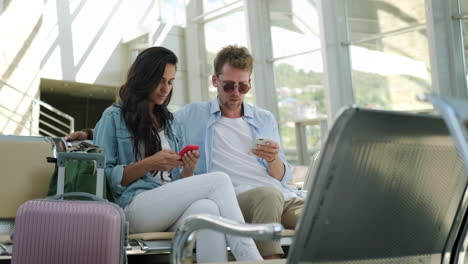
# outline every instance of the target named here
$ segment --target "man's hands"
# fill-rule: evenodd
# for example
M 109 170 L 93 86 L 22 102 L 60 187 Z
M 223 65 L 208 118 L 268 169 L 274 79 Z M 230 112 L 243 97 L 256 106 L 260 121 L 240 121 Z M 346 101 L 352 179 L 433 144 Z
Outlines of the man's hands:
M 193 175 L 196 165 L 200 156 L 199 152 L 195 150 L 191 151 L 188 151 L 184 156 L 183 154 L 182 160 L 184 168 L 182 172 L 181 173 L 181 177 L 185 178 Z
M 92 134 L 90 139 L 89 137 L 89 131 L 87 130 L 78 130 L 80 131 L 76 131 L 70 134 L 65 137 L 67 141 L 72 141 L 83 140 L 92 139 Z
M 252 153 L 270 163 L 276 160 L 277 159 L 279 159 L 278 155 L 279 151 L 279 144 L 273 141 L 269 140 L 268 141 L 262 144 L 257 144 L 255 148 L 253 150 L 252 148 Z
M 279 156 L 279 144 L 273 141 L 269 140 L 266 142 L 261 144 L 257 144 L 253 150 L 252 148 L 252 153 L 259 157 L 263 159 L 268 163 L 269 173 L 272 177 L 280 181 L 282 180 L 285 174 L 285 166 Z

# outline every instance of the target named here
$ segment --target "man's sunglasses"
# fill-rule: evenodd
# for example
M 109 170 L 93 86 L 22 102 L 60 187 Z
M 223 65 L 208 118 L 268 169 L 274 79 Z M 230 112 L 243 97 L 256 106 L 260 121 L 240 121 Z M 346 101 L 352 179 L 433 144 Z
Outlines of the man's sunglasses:
M 230 93 L 234 91 L 236 84 L 236 82 L 227 81 L 225 82 L 221 82 L 222 84 L 223 89 L 226 93 Z M 251 89 L 250 84 L 248 83 L 239 82 L 238 85 L 238 89 L 240 93 L 245 94 Z

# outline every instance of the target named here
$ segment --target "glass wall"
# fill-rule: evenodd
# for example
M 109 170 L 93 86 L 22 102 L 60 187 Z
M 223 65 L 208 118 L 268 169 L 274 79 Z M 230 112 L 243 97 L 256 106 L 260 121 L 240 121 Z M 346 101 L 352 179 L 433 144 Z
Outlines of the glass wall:
M 243 1 L 235 0 L 203 0 L 203 7 L 204 13 L 212 12 L 215 10 L 222 8 L 227 5 L 230 5 L 235 4 Z
M 324 81 L 319 20 L 318 0 L 268 0 L 273 57 L 267 59 L 274 65 L 275 91 L 278 100 L 279 116 L 278 116 L 283 145 L 291 162 L 308 163 L 297 155 L 303 155 L 305 146 L 309 156 L 320 146 L 322 134 L 317 122 L 327 116 L 327 102 L 333 110 L 345 103 L 355 103 L 361 107 L 405 111 L 428 111 L 431 105 L 419 102 L 416 98 L 417 94 L 434 92 L 431 76 L 431 66 L 425 7 L 427 0 L 329 0 L 335 5 L 324 5 L 335 9 L 339 6 L 340 12 L 334 12 L 340 16 L 345 13 L 346 19 L 324 25 L 325 29 L 334 33 L 341 49 L 349 47 L 350 65 L 352 77 L 349 88 L 344 84 L 332 88 L 334 94 L 351 94 L 346 89 L 353 89 L 354 101 L 341 98 L 325 98 Z M 203 2 L 203 14 L 192 21 L 203 25 L 207 67 L 204 76 L 210 83 L 208 90 L 210 98 L 214 98 L 216 94 L 215 88 L 211 86 L 211 79 L 214 55 L 223 47 L 229 44 L 248 45 L 247 25 L 244 1 L 226 0 L 198 0 Z M 468 0 L 460 0 L 464 39 L 468 42 Z M 255 103 L 255 85 L 246 98 L 248 102 Z M 301 131 L 306 134 L 299 137 L 299 124 L 309 124 Z M 344 20 L 346 24 L 347 37 L 340 31 Z M 341 69 L 330 67 L 330 72 L 335 73 Z M 326 39 L 333 47 L 335 38 Z M 340 61 L 348 62 L 348 58 L 344 59 L 337 56 Z M 349 70 L 347 63 L 341 70 Z
M 465 45 L 464 44 L 465 64 L 465 75 L 467 75 L 467 80 L 468 78 L 468 66 L 466 62 L 467 62 L 468 56 L 468 45 L 467 47 L 468 39 L 468 0 L 460 0 L 461 15 L 462 19 L 463 40 Z
M 298 159 L 299 148 L 306 148 L 308 155 L 304 163 L 308 164 L 308 158 L 320 145 L 320 129 L 318 125 L 308 126 L 305 129 L 306 142 L 299 142 L 296 129 L 299 124 L 316 119 L 326 114 L 323 80 L 323 68 L 321 54 L 317 7 L 316 1 L 308 0 L 296 0 L 294 1 L 270 1 L 270 14 L 276 88 L 278 100 L 280 127 L 283 146 L 286 150 L 288 158 L 292 163 L 301 163 Z
M 211 84 L 211 77 L 213 74 L 213 61 L 219 50 L 228 45 L 237 45 L 247 47 L 247 28 L 245 14 L 243 5 L 243 1 L 209 0 L 203 0 L 203 17 L 201 21 L 204 25 L 207 71 L 204 76 L 208 79 L 208 94 L 210 99 L 216 98 L 216 88 Z M 254 88 L 245 97 L 247 102 L 254 103 Z
M 186 21 L 185 12 L 185 7 L 184 0 L 160 0 L 161 1 L 159 1 L 161 13 L 160 11 L 161 20 L 162 22 L 170 24 L 185 26 Z
M 206 75 L 209 80 L 209 95 L 210 99 L 215 98 L 217 93 L 216 88 L 211 85 L 211 77 L 213 74 L 213 61 L 217 53 L 224 47 L 228 45 L 232 45 L 247 46 L 247 41 L 245 12 L 242 10 L 235 11 L 226 13 L 218 18 L 206 22 L 204 26 L 205 36 L 205 43 L 207 54 L 206 53 L 207 63 L 208 66 Z M 246 94 L 246 100 L 250 103 L 254 103 L 253 91 Z M 209 2 L 213 4 L 219 2 L 224 2 L 222 1 L 213 1 L 215 0 L 207 1 L 204 2 Z
M 426 110 L 429 105 L 417 102 L 416 95 L 425 92 L 431 92 L 431 81 L 429 51 L 425 20 L 425 9 L 424 0 L 384 0 L 380 1 L 366 0 L 347 0 L 347 15 L 350 44 L 350 51 L 352 64 L 353 84 L 356 104 L 363 107 L 396 110 Z

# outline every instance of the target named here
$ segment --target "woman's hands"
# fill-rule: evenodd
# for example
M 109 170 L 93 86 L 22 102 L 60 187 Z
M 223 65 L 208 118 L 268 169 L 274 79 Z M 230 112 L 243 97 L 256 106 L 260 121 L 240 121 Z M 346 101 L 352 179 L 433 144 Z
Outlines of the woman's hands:
M 122 186 L 127 186 L 147 173 L 147 172 L 156 170 L 159 171 L 169 171 L 173 168 L 183 166 L 184 168 L 180 175 L 182 178 L 192 176 L 194 172 L 197 162 L 199 158 L 199 151 L 189 151 L 181 158 L 177 153 L 172 150 L 165 149 L 158 152 L 153 155 L 133 164 L 129 165 L 124 168 L 124 174 L 121 183 Z
M 183 155 L 182 160 L 184 168 L 182 172 L 181 173 L 181 177 L 183 178 L 191 176 L 194 174 L 194 171 L 197 163 L 200 156 L 199 152 L 195 150 L 191 151 L 189 151 L 185 154 Z
M 177 153 L 172 150 L 164 149 L 147 158 L 149 163 L 152 165 L 151 170 L 166 171 L 168 171 L 176 167 L 182 166 L 185 164 L 180 160 L 180 156 Z
M 180 160 L 180 156 L 172 150 L 161 150 L 153 155 L 146 158 L 142 160 L 132 164 L 125 167 L 121 183 L 122 186 L 127 186 L 133 182 L 140 178 L 147 173 L 154 170 L 163 171 L 168 171 L 176 167 L 182 166 L 183 162 Z
M 197 162 L 200 156 L 199 151 L 189 151 L 184 154 L 182 158 L 172 150 L 161 150 L 161 151 L 148 158 L 151 158 L 151 163 L 155 165 L 153 169 L 154 170 L 164 171 L 168 171 L 176 167 L 183 166 L 183 170 L 181 173 L 182 178 L 188 177 L 193 175 Z

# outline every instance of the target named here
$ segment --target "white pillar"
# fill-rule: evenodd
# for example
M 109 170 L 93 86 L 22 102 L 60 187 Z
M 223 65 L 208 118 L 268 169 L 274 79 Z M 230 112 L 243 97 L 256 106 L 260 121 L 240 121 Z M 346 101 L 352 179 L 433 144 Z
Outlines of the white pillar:
M 274 66 L 272 60 L 273 56 L 271 36 L 269 9 L 269 0 L 244 0 L 244 5 L 246 14 L 248 38 L 250 50 L 254 58 L 253 87 L 255 94 L 256 105 L 268 110 L 273 113 L 277 120 L 279 120 L 279 115 L 274 73 Z
M 425 0 L 427 23 L 427 31 L 429 44 L 432 76 L 432 85 L 435 92 L 443 96 L 463 99 L 467 99 L 466 82 L 466 77 L 464 60 L 463 34 L 462 29 L 461 20 L 451 16 L 460 13 L 458 0 Z
M 343 0 L 319 0 L 319 6 L 321 37 L 322 57 L 323 61 L 326 87 L 325 92 L 327 103 L 328 123 L 330 127 L 339 111 L 343 106 L 354 104 L 354 95 L 352 81 L 352 72 L 349 46 L 344 44 L 349 41 L 347 29 L 346 12 L 345 7 L 347 3 Z
M 208 90 L 209 85 L 207 75 L 207 65 L 205 41 L 204 30 L 204 24 L 197 22 L 193 22 L 193 19 L 203 13 L 203 0 L 187 0 L 186 9 L 185 47 L 186 49 L 187 77 L 187 94 L 186 103 L 193 102 L 205 101 L 209 99 Z

